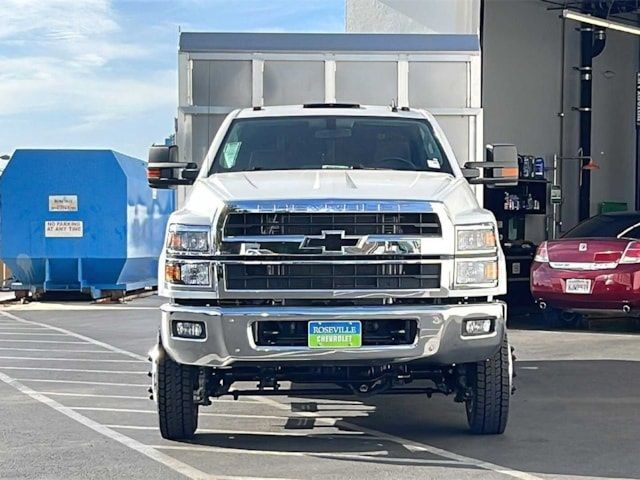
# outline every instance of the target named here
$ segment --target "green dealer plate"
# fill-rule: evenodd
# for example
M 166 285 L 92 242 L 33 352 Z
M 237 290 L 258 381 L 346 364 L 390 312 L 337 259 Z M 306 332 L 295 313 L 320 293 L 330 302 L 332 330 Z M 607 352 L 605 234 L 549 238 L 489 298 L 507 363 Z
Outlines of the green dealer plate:
M 360 321 L 310 321 L 308 324 L 308 346 L 311 348 L 324 348 L 328 349 L 345 348 L 356 348 L 362 346 L 362 327 Z

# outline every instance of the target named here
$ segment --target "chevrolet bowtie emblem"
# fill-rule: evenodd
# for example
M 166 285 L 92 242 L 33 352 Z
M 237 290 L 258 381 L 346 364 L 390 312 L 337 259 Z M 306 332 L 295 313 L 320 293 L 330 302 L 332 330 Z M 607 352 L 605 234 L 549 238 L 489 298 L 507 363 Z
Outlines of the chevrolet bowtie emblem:
M 301 243 L 299 248 L 303 250 L 320 250 L 324 253 L 345 253 L 345 248 L 358 246 L 359 243 L 365 239 L 361 236 L 347 236 L 344 231 L 323 231 L 321 235 L 311 236 L 307 236 Z

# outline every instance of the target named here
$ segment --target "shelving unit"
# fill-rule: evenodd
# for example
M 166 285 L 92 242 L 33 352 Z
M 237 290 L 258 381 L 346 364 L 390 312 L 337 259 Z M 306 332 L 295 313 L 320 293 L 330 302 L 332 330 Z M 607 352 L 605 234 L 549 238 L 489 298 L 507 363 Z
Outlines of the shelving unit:
M 517 185 L 499 188 L 487 188 L 485 191 L 485 207 L 494 212 L 498 223 L 500 238 L 502 242 L 511 242 L 521 240 L 526 240 L 525 224 L 524 220 L 527 215 L 546 215 L 547 211 L 547 203 L 549 182 L 545 179 L 520 179 Z M 529 208 L 523 207 L 516 209 L 505 209 L 505 195 L 516 196 L 525 202 L 521 202 L 526 205 L 526 201 L 530 195 L 533 200 L 538 202 L 539 208 Z
M 550 182 L 544 178 L 520 178 L 516 185 L 505 187 L 486 188 L 484 196 L 485 207 L 493 212 L 497 220 L 500 239 L 505 254 L 507 267 L 508 293 L 505 299 L 509 304 L 510 308 L 521 309 L 528 309 L 534 304 L 529 289 L 529 274 L 537 245 L 527 241 L 526 220 L 527 216 L 546 216 L 548 203 Z M 527 203 L 535 202 L 537 208 L 528 208 Z

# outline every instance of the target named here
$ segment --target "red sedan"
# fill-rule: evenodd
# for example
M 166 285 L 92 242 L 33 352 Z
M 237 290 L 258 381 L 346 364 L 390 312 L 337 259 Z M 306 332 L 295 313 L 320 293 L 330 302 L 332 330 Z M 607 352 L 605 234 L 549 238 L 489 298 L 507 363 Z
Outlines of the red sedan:
M 640 212 L 620 212 L 595 216 L 572 229 L 560 239 L 543 242 L 538 248 L 531 271 L 531 293 L 544 310 L 548 320 L 554 327 L 577 323 L 582 313 L 640 314 Z

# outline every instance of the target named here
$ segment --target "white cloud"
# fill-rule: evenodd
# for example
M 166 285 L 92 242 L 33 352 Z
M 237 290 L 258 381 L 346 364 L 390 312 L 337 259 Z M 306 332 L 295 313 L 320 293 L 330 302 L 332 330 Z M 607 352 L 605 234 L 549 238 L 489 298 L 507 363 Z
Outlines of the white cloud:
M 118 25 L 114 19 L 109 0 L 4 0 L 0 5 L 0 16 L 3 20 L 3 27 L 0 31 L 0 38 L 6 38 L 24 34 L 31 34 L 35 32 L 45 32 L 45 38 L 52 40 L 72 40 L 118 31 Z
M 3 43 L 8 48 L 0 50 L 0 97 L 2 101 L 0 116 L 29 113 L 58 112 L 74 119 L 77 126 L 83 128 L 160 107 L 175 107 L 175 71 L 142 71 L 133 63 L 123 69 L 114 68 L 114 63 L 124 60 L 143 60 L 152 56 L 152 52 L 143 46 L 122 40 L 125 35 L 109 0 L 1 0 L 0 5 L 0 16 L 3 20 L 3 27 L 0 31 L 0 49 Z

